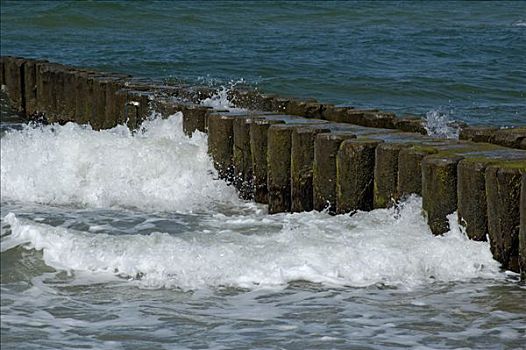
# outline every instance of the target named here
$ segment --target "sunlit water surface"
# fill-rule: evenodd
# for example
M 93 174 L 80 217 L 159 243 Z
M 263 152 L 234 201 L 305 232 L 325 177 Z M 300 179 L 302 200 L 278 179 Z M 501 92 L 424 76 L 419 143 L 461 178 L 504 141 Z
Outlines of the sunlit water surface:
M 526 125 L 526 1 L 417 2 L 355 1 L 259 1 L 255 2 L 195 1 L 188 2 L 164 1 L 1 1 L 1 54 L 47 59 L 67 64 L 164 80 L 194 84 L 228 85 L 232 82 L 243 82 L 266 92 L 297 97 L 314 97 L 323 102 L 355 106 L 361 108 L 379 108 L 399 114 L 442 114 L 474 124 L 491 124 L 499 126 Z

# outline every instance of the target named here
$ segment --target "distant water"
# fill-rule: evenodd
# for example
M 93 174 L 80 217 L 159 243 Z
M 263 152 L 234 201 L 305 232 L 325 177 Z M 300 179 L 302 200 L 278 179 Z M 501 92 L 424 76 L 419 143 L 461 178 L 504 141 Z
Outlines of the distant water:
M 183 134 L 181 113 L 162 120 L 154 113 L 135 133 L 122 126 L 100 132 L 81 125 L 26 125 L 1 102 L 0 143 L 0 260 L 0 347 L 9 349 L 523 349 L 526 338 L 526 290 L 516 274 L 503 270 L 490 254 L 489 243 L 468 241 L 454 215 L 450 216 L 451 231 L 438 238 L 432 235 L 421 212 L 421 198 L 412 197 L 395 208 L 335 216 L 322 212 L 268 215 L 266 206 L 240 200 L 232 187 L 219 180 L 207 152 L 207 135 L 197 132 L 190 139 Z M 343 3 L 196 3 L 2 2 L 2 53 L 47 58 L 66 63 L 159 78 L 180 79 L 219 86 L 242 80 L 265 90 L 362 106 L 426 114 L 430 133 L 454 138 L 445 121 L 458 118 L 501 125 L 524 124 L 524 67 L 520 63 L 525 31 L 521 3 Z M 217 107 L 230 104 L 222 90 L 204 104 Z
M 3 54 L 49 59 L 64 63 L 163 79 L 220 85 L 243 81 L 264 91 L 300 97 L 314 97 L 321 101 L 367 108 L 380 108 L 402 114 L 442 113 L 453 119 L 482 124 L 509 125 L 526 125 L 526 1 L 498 2 L 239 2 L 121 2 L 95 1 L 85 2 L 3 1 L 1 7 L 1 48 Z

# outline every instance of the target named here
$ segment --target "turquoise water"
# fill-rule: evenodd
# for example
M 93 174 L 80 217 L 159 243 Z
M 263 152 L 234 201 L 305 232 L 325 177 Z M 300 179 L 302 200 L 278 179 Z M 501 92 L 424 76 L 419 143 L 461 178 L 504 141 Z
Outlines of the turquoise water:
M 69 64 L 171 80 L 225 84 L 242 80 L 265 91 L 299 97 L 314 97 L 321 101 L 367 108 L 380 108 L 400 113 L 424 114 L 433 110 L 472 123 L 504 125 L 526 125 L 526 2 L 298 2 L 57 2 L 3 1 L 1 19 L 1 48 L 3 54 L 49 59 Z

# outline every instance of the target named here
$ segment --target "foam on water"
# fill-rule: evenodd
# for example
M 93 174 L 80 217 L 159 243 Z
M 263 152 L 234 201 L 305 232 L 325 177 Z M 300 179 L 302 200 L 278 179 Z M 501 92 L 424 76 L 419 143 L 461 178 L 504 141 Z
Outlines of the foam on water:
M 375 284 L 409 287 L 440 281 L 446 282 L 479 278 L 503 278 L 497 262 L 492 259 L 488 243 L 468 240 L 458 228 L 453 214 L 450 219 L 453 229 L 441 238 L 431 234 L 421 214 L 421 199 L 413 198 L 397 209 L 377 210 L 352 216 L 344 215 L 336 216 L 315 212 L 266 216 L 227 216 L 220 214 L 209 217 L 207 233 L 197 232 L 191 235 L 173 235 L 157 232 L 147 235 L 115 235 L 78 231 L 61 227 L 56 227 L 20 219 L 10 212 L 4 219 L 12 231 L 2 239 L 2 252 L 18 246 L 42 251 L 45 264 L 60 270 L 110 274 L 130 279 L 139 286 L 148 288 L 173 287 L 188 290 L 226 286 L 252 288 L 283 286 L 292 281 L 302 280 L 336 286 L 365 286 Z M 256 234 L 240 234 L 240 228 L 244 225 L 258 228 Z
M 425 124 L 424 126 L 429 136 L 451 139 L 458 139 L 459 135 L 459 130 L 451 125 L 451 121 L 448 113 L 444 112 L 440 110 L 432 110 L 426 113 Z
M 28 126 L 18 131 L 10 131 L 2 137 L 1 150 L 2 200 L 106 208 L 135 207 L 144 212 L 167 211 L 185 214 L 198 212 L 193 225 L 169 233 L 155 227 L 155 220 L 116 235 L 108 225 L 95 222 L 85 229 L 80 230 L 64 225 L 56 227 L 37 219 L 23 219 L 9 213 L 2 221 L 2 252 L 21 246 L 42 251 L 45 264 L 57 269 L 92 275 L 102 274 L 127 278 L 140 287 L 173 287 L 188 290 L 226 286 L 253 288 L 284 285 L 292 281 L 303 280 L 330 285 L 364 286 L 378 284 L 410 287 L 436 281 L 450 281 L 477 278 L 502 278 L 498 263 L 492 259 L 488 243 L 470 241 L 459 231 L 454 214 L 451 218 L 452 231 L 442 237 L 433 237 L 421 214 L 421 199 L 412 198 L 398 208 L 336 216 L 316 212 L 293 214 L 266 215 L 254 205 L 239 200 L 232 187 L 214 179 L 216 175 L 207 153 L 206 135 L 198 132 L 188 139 L 182 132 L 180 113 L 166 119 L 153 119 L 145 122 L 138 132 L 132 133 L 123 125 L 107 131 L 94 131 L 90 127 L 73 124 L 45 126 Z M 152 234 L 137 234 L 146 228 Z M 218 207 L 230 208 L 224 214 Z
M 236 108 L 229 99 L 228 96 L 229 89 L 225 87 L 222 87 L 216 91 L 218 92 L 212 96 L 201 101 L 200 104 L 204 106 L 209 107 L 220 110 L 226 110 L 234 112 L 237 111 L 241 111 L 244 109 Z M 232 84 L 232 88 L 233 86 L 236 84 Z
M 134 207 L 146 210 L 164 210 L 184 213 L 203 210 L 220 203 L 233 203 L 237 206 L 242 205 L 234 191 L 223 182 L 214 180 L 216 174 L 208 155 L 206 135 L 198 132 L 188 139 L 181 130 L 182 115 L 179 113 L 164 120 L 159 118 L 146 121 L 137 133 L 132 133 L 123 125 L 110 130 L 94 131 L 90 127 L 69 123 L 63 126 L 56 125 L 35 127 L 30 125 L 19 131 L 9 131 L 1 140 L 1 200 L 7 199 L 48 204 L 96 207 Z

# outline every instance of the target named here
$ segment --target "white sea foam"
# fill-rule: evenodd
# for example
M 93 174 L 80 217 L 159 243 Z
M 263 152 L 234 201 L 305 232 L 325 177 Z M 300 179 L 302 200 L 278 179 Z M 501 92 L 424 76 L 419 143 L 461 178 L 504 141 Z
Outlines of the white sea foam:
M 216 94 L 212 96 L 201 101 L 200 104 L 207 107 L 210 107 L 214 109 L 234 111 L 242 111 L 243 109 L 235 107 L 229 99 L 228 96 L 229 89 L 223 87 L 218 89 Z
M 1 138 L 1 200 L 12 199 L 28 202 L 95 207 L 135 207 L 147 210 L 165 210 L 181 212 L 190 212 L 221 203 L 240 203 L 233 189 L 225 185 L 223 181 L 214 181 L 215 171 L 207 153 L 206 134 L 196 132 L 191 139 L 184 136 L 181 126 L 183 116 L 179 113 L 167 119 L 155 119 L 146 121 L 138 132 L 132 133 L 123 125 L 110 130 L 94 131 L 90 127 L 69 123 L 63 126 L 58 125 L 35 127 L 28 126 L 20 131 L 11 131 Z
M 450 219 L 453 229 L 441 238 L 431 234 L 421 215 L 421 200 L 413 197 L 397 211 L 393 209 L 359 213 L 351 217 L 346 215 L 334 216 L 318 212 L 264 216 L 260 222 L 254 217 L 214 215 L 209 220 L 210 233 L 174 236 L 159 232 L 148 235 L 110 235 L 102 233 L 82 232 L 20 219 L 10 212 L 3 220 L 11 226 L 12 233 L 2 238 L 2 252 L 20 245 L 30 249 L 42 250 L 45 263 L 57 269 L 95 274 L 104 273 L 131 279 L 142 288 L 174 287 L 189 290 L 223 286 L 254 288 L 282 286 L 291 281 L 304 280 L 328 285 L 365 286 L 377 283 L 396 286 L 409 287 L 437 281 L 467 280 L 473 278 L 503 278 L 497 262 L 493 260 L 487 242 L 470 241 L 459 230 L 453 214 Z M 257 234 L 248 235 L 238 232 L 244 220 L 248 226 L 257 227 Z
M 376 283 L 408 287 L 436 281 L 466 280 L 472 278 L 502 278 L 498 263 L 493 260 L 487 243 L 466 240 L 452 216 L 452 231 L 443 237 L 434 237 L 422 217 L 420 199 L 413 198 L 397 209 L 376 210 L 371 212 L 336 216 L 315 212 L 295 214 L 264 215 L 249 204 L 238 199 L 233 189 L 214 179 L 215 173 L 207 154 L 206 135 L 196 132 L 191 139 L 184 136 L 181 126 L 181 115 L 177 114 L 165 120 L 155 119 L 145 122 L 138 133 L 132 133 L 123 125 L 107 131 L 95 131 L 87 127 L 73 124 L 33 127 L 7 133 L 1 140 L 1 200 L 12 199 L 21 201 L 94 207 L 137 207 L 144 211 L 157 210 L 175 211 L 180 213 L 201 212 L 191 234 L 184 232 L 176 236 L 161 232 L 142 235 L 135 233 L 115 235 L 103 224 L 90 225 L 86 231 L 79 231 L 66 227 L 55 227 L 33 220 L 19 219 L 13 213 L 4 217 L 1 252 L 20 246 L 43 251 L 44 263 L 59 270 L 74 271 L 76 276 L 101 274 L 124 277 L 144 288 L 173 287 L 189 290 L 223 286 L 251 288 L 282 286 L 291 281 L 303 280 L 330 285 L 368 286 Z M 242 214 L 226 215 L 214 209 L 214 205 L 224 205 L 232 209 L 249 208 Z M 6 223 L 11 226 L 9 234 L 4 228 Z M 144 227 L 151 232 L 152 222 Z
M 452 121 L 449 117 L 449 114 L 444 112 L 440 110 L 432 110 L 426 113 L 425 124 L 425 128 L 429 136 L 451 139 L 458 139 L 459 133 L 459 129 L 450 125 Z

